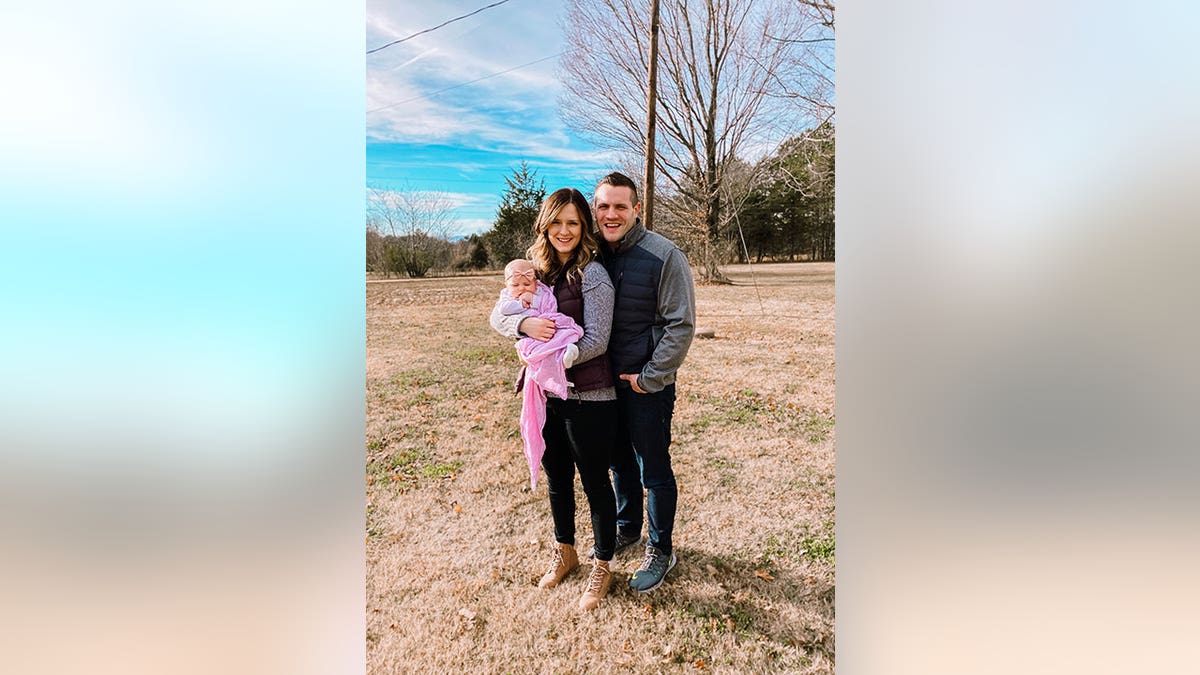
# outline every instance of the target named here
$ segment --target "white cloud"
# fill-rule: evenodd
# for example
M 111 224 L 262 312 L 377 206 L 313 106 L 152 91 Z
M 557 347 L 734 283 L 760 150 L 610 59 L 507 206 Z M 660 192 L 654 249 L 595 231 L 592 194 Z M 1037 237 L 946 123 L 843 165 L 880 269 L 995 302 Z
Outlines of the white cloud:
M 415 34 L 478 8 L 478 4 L 473 0 L 465 3 L 369 2 L 367 9 L 368 46 L 373 49 L 398 39 L 414 37 L 369 55 L 367 59 L 368 71 L 376 70 L 385 71 L 423 51 L 435 48 L 439 50 L 438 58 L 424 64 L 421 72 L 438 88 L 473 80 L 559 52 L 562 48 L 562 38 L 555 17 L 562 4 L 517 2 L 507 3 L 420 35 Z M 523 89 L 554 84 L 553 63 L 550 68 L 532 67 L 503 75 L 505 84 Z M 479 84 L 481 89 L 496 89 L 488 80 Z
M 486 231 L 492 227 L 494 221 L 490 218 L 466 217 L 479 212 L 492 212 L 496 207 L 496 199 L 495 195 L 409 189 L 394 190 L 373 188 L 367 192 L 367 201 L 372 204 L 386 203 L 396 207 L 404 201 L 451 212 L 451 224 L 445 236 L 453 238 Z
M 592 165 L 610 160 L 612 153 L 600 152 L 590 148 L 570 147 L 571 140 L 552 109 L 529 114 L 519 121 L 501 119 L 496 115 L 435 101 L 422 99 L 382 111 L 370 117 L 379 119 L 368 130 L 368 138 L 374 141 L 424 144 L 452 142 L 460 147 L 528 158 L 533 161 L 562 163 L 570 165 Z
M 512 2 L 501 5 L 367 56 L 367 110 L 383 109 L 367 115 L 367 137 L 381 142 L 432 143 L 475 140 L 473 147 L 488 147 L 511 137 L 526 138 L 548 134 L 559 139 L 556 100 L 560 87 L 556 74 L 555 58 L 498 75 L 502 71 L 559 53 L 564 42 L 555 18 L 562 4 Z M 409 36 L 479 7 L 459 3 L 369 2 L 367 8 L 368 46 L 375 47 Z M 520 119 L 520 125 L 498 123 L 497 118 Z
M 420 59 L 437 52 L 438 48 L 435 47 L 420 53 L 408 60 L 390 69 L 392 71 L 400 70 L 414 63 Z
M 396 204 L 402 195 L 419 203 L 439 202 L 453 209 L 458 209 L 462 207 L 484 205 L 489 203 L 492 199 L 483 195 L 468 193 L 424 190 L 402 190 L 372 189 L 367 192 L 367 197 L 370 202 Z
M 560 91 L 557 57 L 565 41 L 557 20 L 564 2 L 532 2 L 516 0 L 413 38 L 367 56 L 366 91 L 367 137 L 370 142 L 404 144 L 413 150 L 375 164 L 393 187 L 407 174 L 423 185 L 429 162 L 436 163 L 439 176 L 453 176 L 478 187 L 479 195 L 458 195 L 455 202 L 456 227 L 461 235 L 489 230 L 504 186 L 501 177 L 522 160 L 559 180 L 589 181 L 617 162 L 616 153 L 597 151 L 570 134 L 558 114 L 557 101 Z M 477 0 L 451 0 L 435 4 L 407 0 L 396 4 L 367 0 L 367 47 L 373 48 L 404 38 L 481 7 Z M 545 60 L 502 73 L 506 70 L 541 59 Z
M 472 234 L 481 234 L 492 227 L 493 221 L 489 219 L 461 219 L 456 221 L 453 235 L 466 236 Z

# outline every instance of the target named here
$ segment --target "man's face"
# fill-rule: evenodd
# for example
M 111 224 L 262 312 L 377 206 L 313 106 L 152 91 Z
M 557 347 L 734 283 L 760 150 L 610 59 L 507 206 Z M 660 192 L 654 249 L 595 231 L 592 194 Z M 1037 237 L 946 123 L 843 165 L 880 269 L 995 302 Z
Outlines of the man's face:
M 632 191 L 629 187 L 603 184 L 596 189 L 594 200 L 596 220 L 602 237 L 607 243 L 615 243 L 621 240 L 635 222 L 640 212 L 640 204 L 636 205 L 632 204 Z

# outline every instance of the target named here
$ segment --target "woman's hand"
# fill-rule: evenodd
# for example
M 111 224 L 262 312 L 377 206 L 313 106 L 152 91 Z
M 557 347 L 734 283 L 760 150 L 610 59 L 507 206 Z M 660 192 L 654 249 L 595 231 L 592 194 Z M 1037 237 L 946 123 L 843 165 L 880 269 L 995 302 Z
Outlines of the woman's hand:
M 551 320 L 534 317 L 527 317 L 521 321 L 518 327 L 519 332 L 540 341 L 545 342 L 551 339 L 554 335 L 556 330 L 555 323 Z

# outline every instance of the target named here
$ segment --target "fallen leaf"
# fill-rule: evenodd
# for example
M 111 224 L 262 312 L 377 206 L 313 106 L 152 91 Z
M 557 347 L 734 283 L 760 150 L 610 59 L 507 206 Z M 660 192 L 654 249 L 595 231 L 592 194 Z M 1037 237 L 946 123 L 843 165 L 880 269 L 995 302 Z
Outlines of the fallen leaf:
M 470 491 L 473 494 L 480 494 L 484 491 L 481 489 L 474 489 Z
M 453 511 L 457 514 L 461 513 L 462 509 L 462 508 L 461 504 L 457 503 L 457 501 L 453 501 L 452 504 Z
M 755 575 L 760 578 L 766 580 L 774 580 L 773 576 L 765 570 L 760 569 L 755 571 Z
M 693 664 L 695 668 L 699 669 L 703 669 L 705 665 L 705 662 L 701 659 L 696 659 Z

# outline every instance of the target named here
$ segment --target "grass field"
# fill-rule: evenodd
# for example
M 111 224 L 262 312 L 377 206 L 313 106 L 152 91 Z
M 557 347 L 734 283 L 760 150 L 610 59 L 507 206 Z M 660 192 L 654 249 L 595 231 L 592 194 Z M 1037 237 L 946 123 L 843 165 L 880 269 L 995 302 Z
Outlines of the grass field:
M 502 285 L 501 275 L 367 283 L 366 594 L 368 671 L 372 673 L 427 672 L 565 673 L 652 672 L 829 673 L 834 661 L 834 275 L 832 263 L 763 264 L 750 269 L 742 265 L 724 268 L 735 284 L 696 287 L 699 327 L 715 329 L 715 339 L 696 339 L 679 374 L 671 454 L 680 492 L 674 540 L 680 562 L 661 588 L 644 596 L 625 586 L 642 553 L 631 548 L 615 558 L 613 590 L 596 611 L 583 614 L 575 607 L 587 579 L 584 565 L 553 590 L 539 590 L 535 584 L 549 560 L 553 536 L 544 476 L 531 492 L 517 424 L 520 400 L 510 391 L 518 365 L 512 343 L 491 331 L 486 319 Z M 585 498 L 577 482 L 577 550 L 590 551 L 591 533 Z

